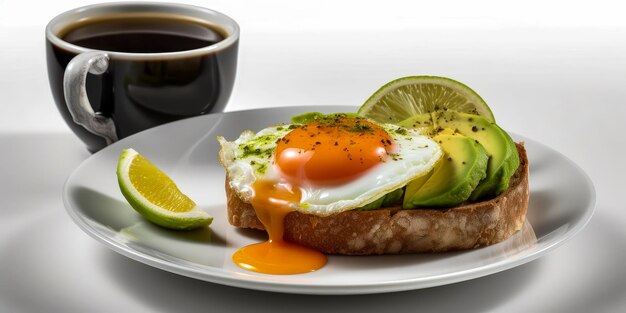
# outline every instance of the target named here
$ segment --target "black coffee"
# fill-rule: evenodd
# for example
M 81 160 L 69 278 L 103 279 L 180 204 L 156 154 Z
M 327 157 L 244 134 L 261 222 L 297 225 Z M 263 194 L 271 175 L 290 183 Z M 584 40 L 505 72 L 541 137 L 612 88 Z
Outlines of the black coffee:
M 120 52 L 143 53 L 175 52 L 196 49 L 212 45 L 224 39 L 224 31 L 218 29 L 214 26 L 197 22 L 191 19 L 170 17 L 123 17 L 111 16 L 110 18 L 93 20 L 75 24 L 62 31 L 59 35 L 63 40 L 79 46 L 94 49 Z
M 86 87 L 89 100 L 95 112 L 113 118 L 118 138 L 123 138 L 145 129 L 180 119 L 223 110 L 231 94 L 236 72 L 238 41 L 226 47 L 207 52 L 150 58 L 151 53 L 184 51 L 207 47 L 227 37 L 226 31 L 212 25 L 202 23 L 190 18 L 168 15 L 164 17 L 160 15 L 155 17 L 137 16 L 99 16 L 97 20 L 82 21 L 66 27 L 56 34 L 63 40 L 78 46 L 98 50 L 111 51 L 108 69 L 103 75 L 88 75 Z M 49 81 L 55 102 L 67 124 L 87 145 L 90 151 L 97 151 L 106 145 L 104 139 L 91 133 L 73 121 L 64 99 L 63 86 L 63 75 L 68 64 L 78 53 L 57 45 L 48 40 L 46 44 Z M 132 57 L 114 54 L 115 52 L 140 53 Z

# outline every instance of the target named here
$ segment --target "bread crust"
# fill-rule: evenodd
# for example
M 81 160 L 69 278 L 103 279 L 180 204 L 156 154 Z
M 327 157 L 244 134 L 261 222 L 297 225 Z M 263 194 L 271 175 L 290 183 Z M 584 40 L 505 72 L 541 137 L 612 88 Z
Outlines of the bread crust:
M 523 227 L 527 211 L 529 198 L 529 188 L 528 184 L 529 168 L 527 155 L 524 146 L 520 143 L 517 148 L 520 159 L 520 165 L 511 180 L 509 188 L 496 198 L 446 209 L 429 209 L 401 210 L 397 207 L 366 211 L 348 211 L 324 217 L 298 212 L 290 212 L 285 219 L 285 240 L 315 249 L 327 254 L 354 255 L 397 254 L 428 252 L 441 252 L 474 248 L 495 244 L 508 238 Z M 228 220 L 235 227 L 265 230 L 251 205 L 242 201 L 229 184 L 227 176 L 226 185 Z

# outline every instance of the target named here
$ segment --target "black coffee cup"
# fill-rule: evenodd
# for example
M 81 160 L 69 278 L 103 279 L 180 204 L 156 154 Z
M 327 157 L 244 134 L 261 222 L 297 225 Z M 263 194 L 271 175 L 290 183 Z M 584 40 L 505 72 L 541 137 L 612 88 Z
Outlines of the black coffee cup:
M 194 6 L 178 4 L 129 2 L 125 3 L 99 4 L 75 9 L 58 15 L 46 27 L 46 50 L 49 81 L 55 102 L 65 121 L 92 153 L 111 143 L 145 129 L 169 122 L 198 115 L 223 111 L 231 94 L 236 73 L 239 32 L 239 26 L 233 19 L 216 11 Z

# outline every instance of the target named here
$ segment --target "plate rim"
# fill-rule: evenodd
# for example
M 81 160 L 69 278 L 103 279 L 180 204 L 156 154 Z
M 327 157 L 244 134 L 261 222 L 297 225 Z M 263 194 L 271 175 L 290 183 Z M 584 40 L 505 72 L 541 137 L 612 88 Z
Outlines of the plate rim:
M 286 106 L 282 107 L 271 107 L 215 113 L 185 119 L 165 124 L 137 133 L 108 146 L 85 159 L 73 170 L 64 183 L 62 197 L 65 210 L 76 225 L 84 232 L 108 248 L 124 256 L 144 264 L 179 275 L 214 283 L 235 287 L 265 291 L 300 294 L 334 295 L 366 294 L 412 290 L 440 286 L 469 280 L 501 272 L 533 261 L 566 243 L 583 229 L 590 221 L 596 211 L 596 192 L 593 182 L 587 173 L 577 164 L 564 154 L 536 140 L 511 132 L 510 134 L 522 141 L 528 141 L 545 149 L 557 154 L 577 170 L 589 192 L 589 197 L 584 214 L 580 217 L 579 221 L 560 235 L 560 239 L 544 246 L 529 255 L 516 254 L 499 261 L 465 270 L 425 277 L 375 282 L 318 284 L 278 281 L 263 281 L 230 275 L 223 270 L 203 265 L 188 267 L 152 256 L 119 244 L 110 237 L 93 228 L 78 212 L 69 201 L 69 189 L 72 181 L 84 167 L 93 161 L 97 156 L 125 142 L 127 138 L 133 138 L 137 136 L 143 136 L 163 126 L 178 123 L 186 123 L 190 120 L 207 118 L 215 116 L 257 111 L 279 111 L 285 109 L 302 109 L 312 111 L 318 111 L 321 106 Z M 341 106 L 330 105 L 322 107 L 333 110 L 340 110 L 357 108 L 353 106 Z

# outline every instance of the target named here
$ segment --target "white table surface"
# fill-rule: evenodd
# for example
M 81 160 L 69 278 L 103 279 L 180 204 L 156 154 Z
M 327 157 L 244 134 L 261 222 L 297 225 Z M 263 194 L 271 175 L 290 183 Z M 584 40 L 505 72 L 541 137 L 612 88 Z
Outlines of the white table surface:
M 431 311 L 500 312 L 626 312 L 626 216 L 625 199 L 626 155 L 626 23 L 621 5 L 608 2 L 532 1 L 506 6 L 498 1 L 417 3 L 408 8 L 398 1 L 358 2 L 320 1 L 308 3 L 272 1 L 249 3 L 238 1 L 186 1 L 226 12 L 240 22 L 242 29 L 238 76 L 228 111 L 271 106 L 345 104 L 358 106 L 381 84 L 400 76 L 426 74 L 448 76 L 470 85 L 488 101 L 501 127 L 551 146 L 582 166 L 593 180 L 597 190 L 597 212 L 586 228 L 565 245 L 534 262 L 498 274 L 448 286 L 390 294 L 330 297 L 277 294 L 232 288 L 191 279 L 149 267 L 112 252 L 79 230 L 65 213 L 61 198 L 62 184 L 73 169 L 90 155 L 69 131 L 54 106 L 47 83 L 43 43 L 43 25 L 56 14 L 88 2 L 63 0 L 40 6 L 28 1 L 0 1 L 0 312 L 223 312 L 227 311 L 310 312 L 336 311 L 381 312 L 391 309 L 400 312 Z

